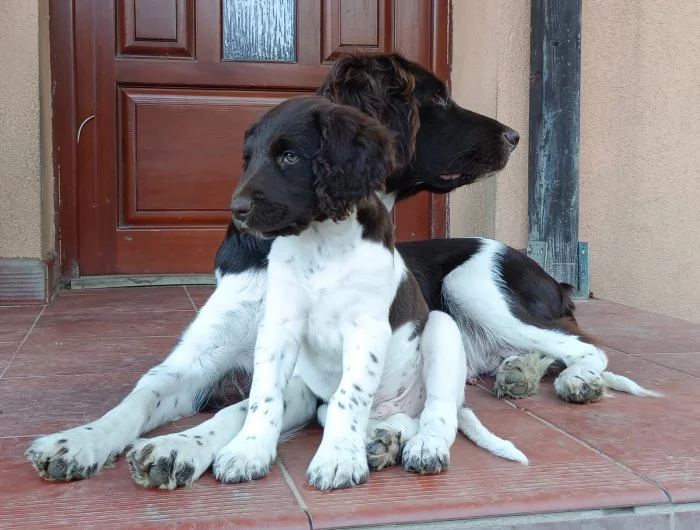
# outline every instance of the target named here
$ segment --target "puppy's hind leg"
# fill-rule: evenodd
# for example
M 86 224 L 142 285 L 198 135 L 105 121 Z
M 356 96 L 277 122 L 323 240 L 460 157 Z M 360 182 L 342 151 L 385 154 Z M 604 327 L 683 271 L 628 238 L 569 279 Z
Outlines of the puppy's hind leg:
M 395 464 L 400 463 L 402 451 L 407 441 L 417 434 L 419 426 L 419 419 L 411 417 L 404 413 L 397 413 L 385 419 L 376 419 L 370 418 L 367 429 L 366 446 L 368 465 L 371 471 L 378 471 Z M 318 407 L 317 418 L 319 424 L 324 428 L 327 414 L 328 404 L 323 404 Z
M 420 346 L 423 359 L 423 381 L 426 393 L 426 402 L 420 417 L 418 433 L 407 442 L 402 452 L 402 461 L 405 469 L 421 473 L 437 473 L 446 468 L 450 461 L 450 449 L 455 439 L 457 430 L 457 413 L 463 403 L 466 380 L 466 357 L 460 333 L 456 324 L 448 314 L 433 310 L 430 314 L 421 338 Z
M 401 462 L 401 453 L 405 444 L 419 431 L 419 419 L 412 418 L 404 413 L 397 413 L 383 420 L 371 419 L 368 424 L 366 449 L 369 468 L 373 471 L 377 471 Z

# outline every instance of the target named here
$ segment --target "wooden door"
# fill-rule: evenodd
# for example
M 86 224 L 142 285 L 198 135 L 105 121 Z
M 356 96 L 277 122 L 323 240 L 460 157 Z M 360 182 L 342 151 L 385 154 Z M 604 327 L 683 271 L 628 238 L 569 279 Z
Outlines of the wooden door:
M 204 273 L 212 270 L 214 254 L 224 235 L 230 216 L 228 205 L 241 169 L 241 142 L 245 129 L 269 108 L 290 97 L 313 93 L 323 80 L 334 58 L 355 47 L 384 52 L 396 50 L 433 69 L 439 52 L 446 59 L 446 5 L 443 1 L 413 0 L 74 0 L 76 114 L 80 129 L 77 149 L 78 259 L 80 275 Z M 428 238 L 435 234 L 436 202 L 426 195 L 402 204 L 396 215 L 400 240 Z

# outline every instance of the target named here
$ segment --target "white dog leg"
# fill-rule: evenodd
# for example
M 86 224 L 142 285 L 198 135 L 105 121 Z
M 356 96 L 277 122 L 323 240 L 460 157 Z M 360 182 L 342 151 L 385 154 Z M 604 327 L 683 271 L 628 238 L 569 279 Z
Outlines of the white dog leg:
M 257 326 L 260 317 L 265 283 L 264 273 L 250 273 L 224 276 L 212 296 L 202 308 L 194 321 L 183 334 L 179 343 L 166 359 L 143 376 L 134 389 L 120 404 L 100 418 L 86 425 L 36 439 L 30 445 L 27 454 L 40 476 L 52 480 L 66 480 L 88 478 L 110 463 L 141 434 L 167 422 L 196 412 L 222 377 L 232 370 L 250 371 L 252 367 L 252 354 Z
M 426 402 L 420 417 L 420 425 L 418 433 L 407 442 L 403 450 L 402 461 L 405 469 L 421 473 L 433 473 L 440 472 L 450 464 L 450 449 L 455 439 L 458 425 L 457 420 L 457 411 L 463 405 L 466 380 L 466 358 L 458 327 L 449 315 L 434 310 L 430 314 L 421 338 L 421 350 L 423 357 L 423 377 L 426 393 Z
M 180 433 L 165 435 L 150 439 L 142 439 L 135 442 L 132 449 L 127 455 L 133 478 L 139 484 L 146 487 L 157 487 L 163 489 L 173 489 L 179 486 L 188 486 L 198 479 L 211 465 L 215 455 L 237 436 L 243 426 L 250 401 L 246 400 L 221 410 L 211 419 L 197 426 Z M 284 393 L 283 434 L 296 431 L 311 421 L 318 400 L 300 378 L 292 377 Z

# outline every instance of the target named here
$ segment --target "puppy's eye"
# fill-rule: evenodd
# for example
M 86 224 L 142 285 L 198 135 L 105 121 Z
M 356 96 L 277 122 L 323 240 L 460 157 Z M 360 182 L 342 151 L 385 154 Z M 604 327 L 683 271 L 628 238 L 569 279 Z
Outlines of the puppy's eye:
M 282 163 L 289 165 L 291 165 L 297 163 L 299 159 L 299 156 L 295 153 L 288 151 L 284 153 L 283 154 L 281 158 Z
M 441 105 L 446 106 L 448 102 L 448 97 L 446 93 L 442 91 L 437 91 L 433 96 L 433 101 L 438 104 Z

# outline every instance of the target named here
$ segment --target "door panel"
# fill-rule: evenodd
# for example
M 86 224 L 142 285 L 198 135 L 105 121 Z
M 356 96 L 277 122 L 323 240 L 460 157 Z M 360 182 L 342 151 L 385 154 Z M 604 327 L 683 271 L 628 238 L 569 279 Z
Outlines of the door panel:
M 385 0 L 322 0 L 324 17 L 323 22 L 323 43 L 322 56 L 324 63 L 331 62 L 347 51 L 358 48 L 368 52 L 378 53 L 391 51 L 392 25 L 392 14 L 393 2 Z
M 194 58 L 195 26 L 195 0 L 118 0 L 118 12 L 117 17 L 118 31 L 117 54 L 122 57 L 135 56 Z
M 120 104 L 122 148 L 119 155 L 121 190 L 121 213 L 119 227 L 121 231 L 137 227 L 220 226 L 227 224 L 230 218 L 229 203 L 232 190 L 236 187 L 242 162 L 242 153 L 240 148 L 247 127 L 268 110 L 290 96 L 287 92 L 262 92 L 212 89 L 208 90 L 122 87 Z
M 398 50 L 429 67 L 434 63 L 435 34 L 431 33 L 439 0 L 175 0 L 75 0 L 76 72 L 78 123 L 89 117 L 78 146 L 79 194 L 79 263 L 81 275 L 211 272 L 214 255 L 230 218 L 228 204 L 240 174 L 242 137 L 247 127 L 268 109 L 289 97 L 313 93 L 327 75 L 332 61 L 352 48 L 374 51 Z M 427 194 L 400 205 L 396 212 L 397 234 L 401 240 L 430 238 L 433 202 Z

